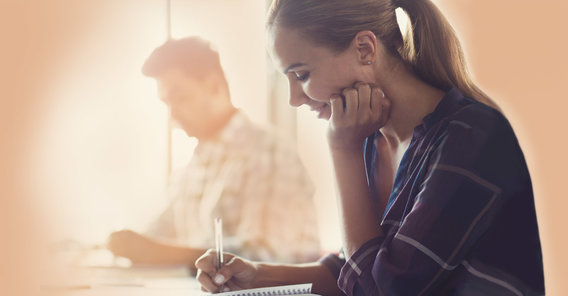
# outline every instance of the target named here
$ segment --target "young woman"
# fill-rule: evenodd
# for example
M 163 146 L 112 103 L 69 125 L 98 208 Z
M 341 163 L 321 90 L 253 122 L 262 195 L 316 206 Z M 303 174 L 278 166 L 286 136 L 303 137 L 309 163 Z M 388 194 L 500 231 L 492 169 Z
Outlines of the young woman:
M 468 77 L 460 45 L 452 29 L 438 9 L 428 0 L 274 0 L 267 24 L 273 59 L 289 80 L 291 106 L 309 105 L 321 117 L 329 120 L 328 136 L 339 190 L 339 204 L 343 241 L 343 257 L 331 255 L 318 262 L 302 265 L 282 265 L 253 262 L 225 253 L 227 264 L 217 271 L 214 267 L 215 253 L 210 251 L 197 260 L 198 278 L 204 290 L 216 292 L 223 284 L 224 290 L 313 281 L 315 293 L 327 295 L 344 293 L 350 295 L 544 295 L 542 257 L 530 178 L 523 155 L 511 126 L 492 101 Z M 396 8 L 406 11 L 413 29 L 403 36 L 397 22 Z

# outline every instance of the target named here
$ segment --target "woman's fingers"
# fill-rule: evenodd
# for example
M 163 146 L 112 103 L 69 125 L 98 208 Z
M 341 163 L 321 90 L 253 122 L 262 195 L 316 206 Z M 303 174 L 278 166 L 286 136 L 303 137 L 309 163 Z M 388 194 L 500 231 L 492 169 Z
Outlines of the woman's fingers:
M 357 82 L 354 86 L 357 91 L 359 103 L 358 104 L 358 115 L 360 116 L 364 116 L 370 112 L 371 108 L 372 90 L 370 85 L 367 83 L 361 82 Z
M 239 257 L 234 257 L 221 267 L 217 272 L 214 278 L 215 283 L 219 285 L 227 282 L 231 279 L 235 277 L 239 280 L 245 281 L 253 279 L 246 277 L 248 271 L 252 270 L 252 267 L 246 263 Z
M 382 90 L 378 89 L 380 88 L 373 87 L 372 90 L 371 108 L 373 111 L 373 115 L 374 119 L 380 128 L 386 124 L 390 117 L 391 103 Z
M 385 97 L 384 92 L 377 87 L 373 87 L 371 93 L 371 98 L 370 107 L 373 112 L 382 112 L 382 109 L 381 102 L 383 102 Z
M 217 292 L 220 288 L 215 284 L 213 282 L 210 275 L 203 271 L 203 270 L 199 269 L 197 272 L 196 278 L 201 285 L 201 289 L 204 291 L 209 292 Z
M 213 250 L 209 250 L 197 260 L 195 264 L 198 269 L 197 280 L 202 285 L 202 289 L 212 292 L 222 292 L 222 288 L 227 288 L 233 290 L 251 286 L 256 276 L 256 267 L 254 263 L 228 253 L 224 253 L 225 263 L 222 267 L 217 270 L 216 265 L 216 252 Z
M 359 115 L 359 110 L 365 108 L 365 106 L 369 106 L 370 94 L 370 89 L 368 84 L 361 83 L 355 88 L 346 88 L 342 90 L 341 95 L 333 95 L 330 99 L 332 110 L 332 115 L 331 119 L 337 122 L 338 120 L 350 122 L 356 121 Z
M 195 261 L 195 265 L 198 270 L 197 275 L 197 279 L 200 284 L 206 289 L 210 292 L 217 292 L 219 289 L 219 285 L 227 281 L 231 277 L 220 278 L 217 271 L 216 262 L 216 250 L 210 249 Z M 225 253 L 223 258 L 226 260 L 230 260 L 234 257 L 232 255 Z M 220 283 L 216 283 L 216 280 L 220 280 Z
M 390 103 L 383 92 L 378 88 L 370 84 L 362 82 L 357 82 L 350 88 L 343 89 L 340 95 L 333 95 L 331 98 L 331 111 L 332 111 L 328 133 L 328 138 L 330 145 L 333 149 L 359 149 L 365 138 L 385 125 L 389 118 L 390 114 Z M 346 106 L 343 109 L 343 100 Z
M 237 284 L 232 281 L 228 281 L 225 285 L 225 291 L 233 291 L 242 290 L 243 288 Z
M 217 259 L 216 258 L 216 251 L 212 249 L 207 250 L 202 256 L 197 259 L 195 263 L 195 267 L 199 270 L 200 270 L 211 276 L 213 276 L 216 272 L 216 268 L 215 264 Z
M 333 122 L 337 122 L 342 119 L 345 113 L 343 99 L 338 95 L 332 95 L 330 99 L 331 107 L 331 118 L 330 118 Z
M 380 103 L 381 107 L 380 107 L 382 111 L 380 116 L 381 116 L 379 120 L 379 126 L 381 127 L 385 125 L 389 119 L 390 117 L 391 105 L 392 107 L 391 101 L 389 100 L 385 97 L 383 97 Z
M 345 101 L 345 113 L 349 119 L 350 118 L 353 117 L 353 114 L 357 114 L 359 106 L 359 99 L 357 90 L 353 88 L 347 88 L 342 91 L 342 94 Z

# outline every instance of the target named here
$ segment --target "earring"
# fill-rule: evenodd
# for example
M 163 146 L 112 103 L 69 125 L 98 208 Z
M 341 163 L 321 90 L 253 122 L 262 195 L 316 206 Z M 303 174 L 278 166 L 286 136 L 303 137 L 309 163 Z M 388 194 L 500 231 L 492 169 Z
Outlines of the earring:
M 371 65 L 372 62 L 371 61 L 367 61 L 366 63 L 367 65 Z

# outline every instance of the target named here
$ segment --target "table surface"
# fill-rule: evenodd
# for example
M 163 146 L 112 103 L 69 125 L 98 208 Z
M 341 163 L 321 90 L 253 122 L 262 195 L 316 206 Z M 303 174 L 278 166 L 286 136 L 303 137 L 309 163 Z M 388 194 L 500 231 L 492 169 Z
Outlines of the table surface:
M 210 294 L 201 291 L 200 285 L 190 271 L 189 266 L 183 265 L 140 265 L 122 264 L 114 258 L 108 256 L 108 251 L 102 250 L 88 252 L 79 256 L 73 255 L 74 260 L 69 261 L 65 264 L 60 265 L 53 273 L 48 273 L 41 288 L 42 296 L 135 296 L 202 296 Z
M 70 275 L 61 279 L 56 282 L 52 282 L 43 286 L 42 291 L 44 295 L 97 296 L 101 295 L 110 296 L 128 296 L 133 295 L 148 296 L 159 295 L 168 296 L 209 295 L 201 291 L 200 286 L 187 267 L 179 266 L 147 266 L 119 267 L 94 267 L 70 267 L 66 274 Z

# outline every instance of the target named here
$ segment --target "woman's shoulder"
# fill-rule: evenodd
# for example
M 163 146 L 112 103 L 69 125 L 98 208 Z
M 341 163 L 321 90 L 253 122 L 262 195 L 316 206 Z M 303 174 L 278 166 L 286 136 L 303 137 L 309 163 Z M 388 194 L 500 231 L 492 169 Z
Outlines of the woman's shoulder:
M 489 133 L 492 133 L 505 130 L 512 130 L 509 122 L 502 112 L 492 107 L 480 102 L 474 100 L 470 98 L 465 97 L 462 99 L 466 102 L 462 107 L 457 109 L 446 117 L 445 120 L 448 123 L 460 125 L 472 129 Z
M 455 156 L 458 163 L 469 157 L 470 165 L 486 161 L 495 164 L 501 163 L 502 164 L 507 163 L 508 167 L 518 165 L 524 157 L 523 153 L 513 129 L 506 117 L 502 112 L 496 109 L 475 100 L 464 97 L 465 100 L 461 106 L 448 114 L 442 121 L 437 137 L 439 146 L 448 154 Z

